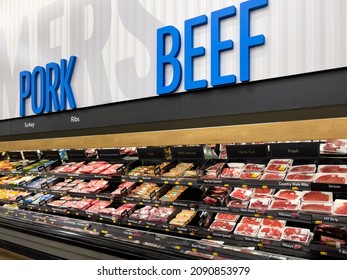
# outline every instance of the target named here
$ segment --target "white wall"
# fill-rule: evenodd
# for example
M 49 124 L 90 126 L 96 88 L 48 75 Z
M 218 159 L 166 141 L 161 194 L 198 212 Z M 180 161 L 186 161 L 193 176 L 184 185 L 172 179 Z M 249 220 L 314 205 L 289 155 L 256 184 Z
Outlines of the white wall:
M 183 33 L 184 20 L 204 14 L 210 17 L 211 12 L 234 4 L 239 11 L 240 0 L 220 0 L 216 1 L 194 0 L 78 0 L 0 0 L 0 119 L 19 117 L 19 72 L 25 70 L 31 71 L 35 66 L 53 62 L 74 55 L 78 58 L 71 85 L 79 108 L 95 105 L 156 96 L 156 29 L 162 26 L 173 25 Z M 266 79 L 347 66 L 347 0 L 269 0 L 269 6 L 252 13 L 252 34 L 264 34 L 266 38 L 265 46 L 254 48 L 251 53 L 251 81 Z M 234 50 L 223 54 L 222 74 L 234 74 L 239 78 L 239 13 L 234 17 L 222 22 L 223 32 L 222 39 L 232 39 L 234 43 Z M 195 79 L 209 79 L 209 25 L 197 29 L 195 43 L 205 46 L 207 55 L 203 58 L 197 59 L 195 63 Z M 178 91 L 184 91 L 182 84 Z

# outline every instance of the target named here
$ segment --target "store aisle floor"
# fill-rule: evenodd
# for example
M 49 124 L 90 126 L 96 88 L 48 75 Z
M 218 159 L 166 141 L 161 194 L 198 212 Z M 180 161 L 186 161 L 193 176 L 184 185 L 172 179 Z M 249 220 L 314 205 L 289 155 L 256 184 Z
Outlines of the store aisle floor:
M 31 259 L 27 257 L 10 251 L 4 249 L 0 249 L 0 260 L 28 260 Z

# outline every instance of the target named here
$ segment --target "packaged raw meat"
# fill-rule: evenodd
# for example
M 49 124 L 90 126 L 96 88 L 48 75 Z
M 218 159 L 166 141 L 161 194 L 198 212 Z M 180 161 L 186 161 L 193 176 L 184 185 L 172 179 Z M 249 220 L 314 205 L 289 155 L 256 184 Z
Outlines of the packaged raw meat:
M 293 159 L 274 159 L 270 160 L 268 164 L 284 165 L 288 165 L 291 166 L 293 162 Z
M 215 218 L 215 220 L 223 220 L 232 222 L 236 222 L 240 216 L 238 215 L 231 214 L 225 213 L 218 213 Z
M 330 214 L 332 213 L 333 205 L 332 203 L 328 203 L 310 202 L 303 202 L 301 205 L 300 210 L 303 212 L 319 213 L 324 214 Z
M 331 192 L 310 191 L 309 191 L 304 191 L 303 194 L 302 198 L 301 198 L 303 202 L 333 202 L 333 193 Z
M 293 201 L 297 200 L 301 198 L 303 193 L 301 191 L 283 190 L 279 190 L 274 196 L 275 198 L 288 200 Z
M 244 223 L 239 223 L 235 229 L 234 234 L 241 235 L 245 236 L 256 237 L 258 232 L 260 228 L 260 226 L 256 226 L 251 224 Z
M 261 218 L 245 217 L 243 217 L 240 222 L 241 223 L 249 224 L 251 225 L 260 226 L 262 223 L 263 219 Z
M 310 230 L 308 229 L 299 228 L 291 227 L 285 227 L 283 231 L 283 234 L 282 239 L 284 240 L 298 242 L 302 243 L 306 243 L 309 241 L 310 235 Z
M 260 180 L 277 181 L 279 181 L 284 180 L 285 176 L 285 173 L 265 173 L 261 176 Z
M 265 198 L 272 199 L 273 197 L 273 195 L 261 194 L 254 194 L 253 193 L 252 198 L 256 199 Z
M 290 181 L 309 182 L 313 182 L 315 174 L 311 173 L 288 173 L 285 179 L 285 181 Z
M 246 189 L 239 188 L 235 188 L 231 194 L 230 193 L 230 197 L 243 201 L 249 200 L 253 193 L 253 191 Z
M 231 200 L 228 204 L 228 207 L 233 208 L 247 208 L 249 204 L 249 201 L 232 200 Z
M 291 166 L 288 171 L 290 173 L 299 173 L 303 174 L 310 173 L 315 173 L 316 171 L 316 165 L 314 164 L 311 164 L 307 165 L 301 165 Z
M 346 174 L 340 173 L 317 173 L 314 178 L 314 182 L 317 183 L 336 184 L 345 184 L 346 182 Z
M 270 227 L 262 226 L 264 227 L 261 227 L 257 235 L 257 237 L 263 239 L 267 239 L 276 241 L 280 241 L 282 238 L 283 230 L 282 228 Z
M 343 216 L 347 216 L 347 200 L 345 200 L 337 199 L 336 201 L 335 199 L 333 213 L 334 215 Z
M 178 226 L 185 226 L 193 219 L 196 214 L 196 212 L 191 210 L 182 210 L 181 212 L 177 214 L 175 218 L 170 221 L 169 224 L 175 225 Z
M 105 208 L 109 206 L 112 203 L 109 201 L 100 201 L 102 200 L 98 201 L 86 210 L 87 212 L 98 213 L 100 210 Z
M 244 171 L 240 176 L 239 178 L 241 179 L 252 180 L 259 180 L 262 174 L 263 173 L 257 172 L 246 172 Z
M 116 190 L 111 193 L 113 195 L 122 195 L 124 189 L 128 190 L 123 194 L 127 194 L 127 193 L 135 184 L 135 182 L 124 182 L 120 184 Z
M 236 224 L 233 222 L 231 222 L 223 220 L 215 220 L 210 226 L 208 230 L 223 231 L 227 232 L 231 232 L 234 228 Z
M 347 173 L 347 165 L 320 165 L 319 164 L 317 173 Z
M 285 220 L 281 220 L 275 219 L 264 218 L 261 225 L 263 226 L 275 228 L 284 228 L 286 224 L 286 221 Z
M 280 199 L 276 199 L 274 200 L 273 200 L 269 208 L 269 210 L 276 210 L 291 211 L 295 211 L 299 210 L 300 206 L 300 200 L 292 200 L 292 201 Z
M 242 169 L 246 166 L 245 165 L 244 163 L 230 162 L 226 164 L 228 165 L 227 166 L 230 168 Z
M 289 168 L 289 165 L 279 164 L 268 164 L 265 169 L 265 172 L 270 173 L 286 173 Z
M 254 189 L 254 195 L 259 194 L 268 195 L 270 196 L 274 194 L 275 193 L 275 189 L 263 188 L 258 188 Z
M 221 174 L 221 177 L 224 178 L 238 179 L 240 176 L 242 172 L 242 169 L 234 168 L 224 168 Z
M 244 171 L 257 172 L 261 172 L 265 169 L 265 165 L 263 164 L 256 164 L 248 163 L 250 164 L 246 164 L 245 168 L 244 166 Z
M 268 198 L 253 198 L 250 200 L 249 209 L 256 209 L 263 210 L 267 210 L 272 200 Z
M 325 144 L 321 144 L 320 146 L 320 150 L 321 154 L 346 154 L 347 152 L 346 146 L 347 144 L 346 140 L 340 139 L 342 140 L 327 140 Z

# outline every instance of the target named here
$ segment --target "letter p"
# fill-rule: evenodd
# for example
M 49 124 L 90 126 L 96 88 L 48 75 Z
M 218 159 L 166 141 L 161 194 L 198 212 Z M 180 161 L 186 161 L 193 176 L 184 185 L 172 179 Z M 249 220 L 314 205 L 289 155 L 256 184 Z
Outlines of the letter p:
M 24 117 L 26 114 L 26 99 L 30 97 L 31 95 L 31 73 L 27 71 L 24 71 L 20 72 L 20 116 Z

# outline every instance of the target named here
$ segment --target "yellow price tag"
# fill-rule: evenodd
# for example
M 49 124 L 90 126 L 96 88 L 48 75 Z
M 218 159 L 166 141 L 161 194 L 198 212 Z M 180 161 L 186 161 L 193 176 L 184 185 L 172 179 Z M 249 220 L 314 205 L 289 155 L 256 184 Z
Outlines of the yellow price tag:
M 139 202 L 139 205 L 143 205 L 143 202 Z
M 213 252 L 213 256 L 217 257 L 218 255 L 218 253 L 217 252 Z
M 147 225 L 144 227 L 149 228 L 151 228 Z
M 242 185 L 242 188 L 248 188 L 248 185 Z
M 324 252 L 322 251 L 321 250 L 320 255 L 327 256 L 328 254 L 328 252 Z
M 52 222 L 51 220 L 51 224 L 54 224 L 53 220 Z
M 102 221 L 103 219 L 101 216 L 99 220 Z
M 255 216 L 256 218 L 260 217 L 260 214 L 254 214 L 254 218 Z
M 228 184 L 224 184 L 224 187 L 230 187 L 230 185 Z
M 133 239 L 133 236 L 128 236 L 128 239 Z
M 316 223 L 318 225 L 324 223 L 321 221 L 315 221 L 315 225 Z
M 192 232 L 189 234 L 192 236 L 196 235 Z
M 109 232 L 106 230 L 102 230 L 101 233 L 106 234 Z
M 127 180 L 123 179 L 120 181 L 124 182 Z
M 175 184 L 178 185 L 180 183 L 176 181 Z
M 165 231 L 169 232 L 170 230 L 166 228 Z
M 264 245 L 262 243 L 258 243 L 258 247 L 262 247 Z
M 182 248 L 179 246 L 175 246 L 175 249 L 180 250 Z
M 269 216 L 271 215 L 267 216 L 268 219 L 273 219 L 273 216 Z
M 165 185 L 166 184 L 170 183 L 168 181 L 164 181 Z
M 210 235 L 207 236 L 208 239 L 212 239 L 212 236 Z
M 144 180 L 139 180 L 140 183 L 144 182 L 142 181 Z
M 184 233 L 182 231 L 178 231 L 179 235 L 180 234 Z
M 196 248 L 192 248 L 192 252 L 197 252 L 197 249 Z
M 131 224 L 133 223 L 128 223 L 129 226 L 133 225 Z
M 188 184 L 187 182 L 188 186 L 192 186 L 192 182 L 188 182 Z
M 300 188 L 297 187 L 292 187 L 292 190 L 296 191 Z
M 268 189 L 268 186 L 262 186 L 262 189 Z

